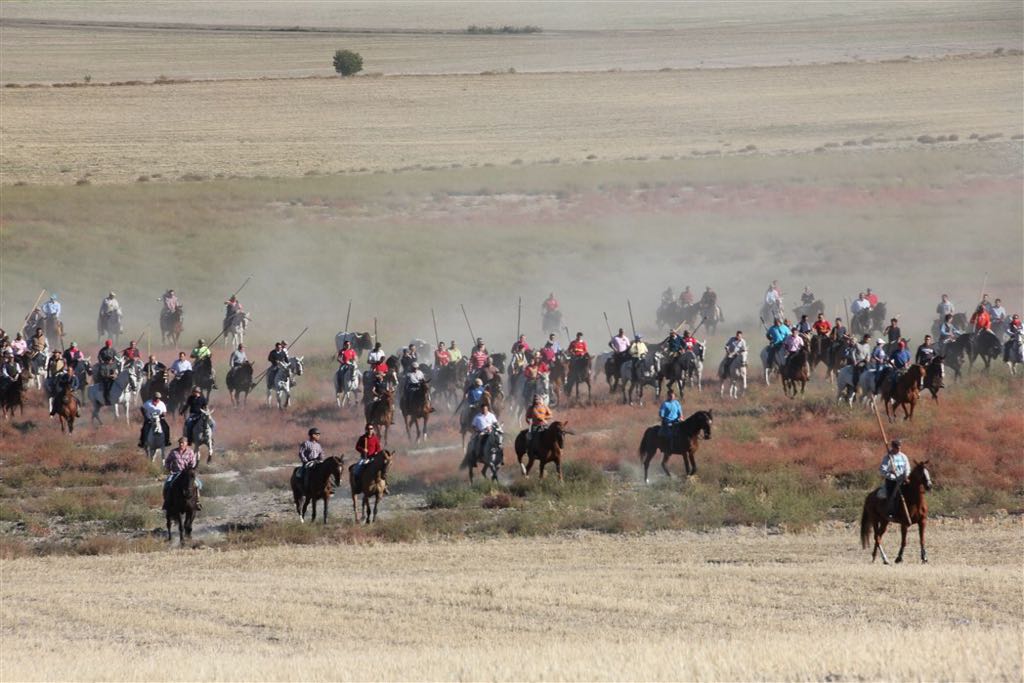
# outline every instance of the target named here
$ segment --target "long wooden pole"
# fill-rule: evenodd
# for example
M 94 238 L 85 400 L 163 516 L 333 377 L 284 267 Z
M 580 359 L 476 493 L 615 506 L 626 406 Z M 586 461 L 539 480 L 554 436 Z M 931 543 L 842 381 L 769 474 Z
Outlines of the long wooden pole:
M 612 334 L 608 317 L 606 312 L 603 312 L 605 322 L 607 331 L 608 331 L 609 339 L 611 339 L 613 335 Z
M 435 335 L 435 343 L 436 347 L 440 347 L 440 340 L 436 320 L 435 312 L 433 308 L 431 308 L 431 312 L 433 327 Z
M 374 316 L 374 342 L 376 343 L 378 340 L 378 320 L 377 316 Z
M 516 332 L 516 337 L 517 341 L 521 334 L 521 319 L 522 299 L 521 295 L 518 299 L 517 317 Z
M 245 280 L 242 284 L 229 298 L 237 296 L 248 283 L 252 278 L 251 274 Z
M 347 333 L 349 329 L 350 316 L 352 307 L 352 299 L 350 299 L 348 304 L 348 308 L 346 316 L 345 326 L 343 331 Z
M 461 309 L 464 315 L 465 320 L 472 339 L 472 346 L 475 346 L 476 340 L 477 338 L 473 332 L 471 325 L 469 321 L 467 312 L 464 305 L 460 304 Z
M 984 296 L 987 285 L 988 275 L 987 271 L 984 276 L 981 291 L 978 298 L 979 303 L 981 302 Z
M 635 339 L 636 333 L 636 329 L 630 300 L 627 298 L 627 303 L 632 331 Z
M 32 313 L 35 310 L 46 291 L 44 287 L 41 291 L 39 295 L 30 309 L 29 313 L 25 317 L 21 326 L 23 329 Z

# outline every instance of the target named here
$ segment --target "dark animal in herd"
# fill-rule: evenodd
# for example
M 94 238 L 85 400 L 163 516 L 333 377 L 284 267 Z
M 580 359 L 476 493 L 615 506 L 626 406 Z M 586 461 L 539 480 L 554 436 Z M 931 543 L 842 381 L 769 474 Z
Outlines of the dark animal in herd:
M 925 368 L 917 364 L 913 364 L 893 382 L 887 392 L 883 389 L 883 393 L 889 400 L 885 401 L 886 414 L 890 421 L 895 421 L 898 408 L 902 407 L 905 420 L 911 420 L 920 392 L 920 385 L 926 374 Z
M 70 384 L 66 384 L 61 394 L 53 399 L 55 403 L 54 410 L 60 421 L 62 433 L 67 427 L 67 433 L 73 433 L 74 425 L 75 420 L 79 417 L 79 411 L 80 405 L 77 397 Z
M 927 562 L 925 543 L 925 534 L 928 511 L 925 493 L 933 488 L 927 460 L 923 462 L 915 462 L 907 481 L 901 486 L 902 503 L 897 506 L 896 522 L 901 526 L 901 544 L 895 562 L 901 564 L 907 541 L 907 532 L 910 526 L 917 524 L 919 532 L 921 562 Z M 887 513 L 887 500 L 879 495 L 877 488 L 866 497 L 861 515 L 860 536 L 862 547 L 866 549 L 869 545 L 873 532 L 872 563 L 880 553 L 884 564 L 889 564 L 888 558 L 881 544 L 882 538 L 890 522 Z
M 13 380 L 0 380 L 0 413 L 6 418 L 8 417 L 13 418 L 15 413 L 15 408 L 20 409 L 21 414 L 24 415 L 24 399 L 30 378 L 30 373 L 23 369 L 19 374 L 17 379 Z
M 383 450 L 376 455 L 357 472 L 357 464 L 349 466 L 349 477 L 355 522 L 363 521 L 368 524 L 376 520 L 380 498 L 389 492 L 387 481 L 387 473 L 394 456 L 393 451 Z M 357 505 L 357 498 L 361 494 L 363 498 L 361 508 L 364 516 L 360 519 L 360 509 Z M 374 501 L 371 509 L 370 502 L 371 497 Z
M 256 387 L 252 380 L 254 371 L 251 361 L 245 361 L 229 369 L 227 374 L 225 380 L 232 403 L 236 406 L 243 405 L 247 405 L 248 394 Z
M 183 320 L 184 316 L 183 307 L 179 306 L 174 312 L 163 310 L 160 316 L 160 324 L 162 339 L 162 343 L 166 345 L 177 347 L 183 330 Z
M 467 449 L 459 468 L 468 470 L 469 482 L 472 484 L 477 465 L 480 465 L 480 475 L 486 478 L 488 469 L 490 469 L 492 481 L 497 481 L 498 472 L 503 463 L 504 435 L 500 429 L 495 429 L 481 438 L 485 439 L 482 444 L 478 444 L 474 441 Z
M 187 468 L 180 473 L 171 484 L 165 495 L 164 502 L 168 542 L 172 539 L 171 528 L 173 522 L 177 524 L 179 532 L 179 540 L 183 543 L 185 538 L 191 538 L 194 518 L 199 507 L 198 498 L 198 489 L 196 483 L 196 474 L 194 468 Z
M 801 348 L 788 356 L 781 370 L 782 385 L 785 395 L 795 399 L 797 392 L 797 386 L 799 383 L 799 393 L 804 394 L 806 384 L 810 378 L 809 351 L 805 348 Z
M 299 466 L 293 470 L 290 482 L 297 513 L 300 517 L 300 521 L 304 522 L 307 508 L 312 504 L 312 521 L 316 521 L 316 501 L 322 501 L 323 507 L 323 523 L 327 524 L 329 500 L 335 488 L 339 488 L 344 457 L 330 456 L 308 467 Z M 303 469 L 307 470 L 303 478 Z
M 518 463 L 524 476 L 528 476 L 535 460 L 539 462 L 539 477 L 543 480 L 545 466 L 549 463 L 554 464 L 559 480 L 563 481 L 562 464 L 562 453 L 565 446 L 565 436 L 574 433 L 567 429 L 568 422 L 554 421 L 545 429 L 534 435 L 527 449 L 527 438 L 528 430 L 523 430 L 517 435 L 514 445 Z M 525 456 L 528 463 L 522 463 Z
M 389 428 L 393 421 L 394 414 L 393 393 L 390 389 L 385 389 L 370 402 L 366 404 L 365 415 L 365 419 L 366 423 L 374 425 L 377 433 L 381 435 L 382 443 L 386 445 L 388 441 L 388 436 Z
M 430 381 L 423 381 L 418 388 L 407 388 L 400 402 L 400 409 L 402 413 L 408 438 L 412 440 L 411 428 L 415 425 L 416 433 L 416 441 L 427 438 L 427 426 L 430 415 L 433 411 L 430 399 Z
M 591 388 L 591 381 L 593 358 L 588 354 L 581 356 L 572 356 L 568 358 L 565 385 L 565 395 L 568 401 L 575 399 L 576 403 L 580 403 L 580 385 L 586 385 L 587 391 L 587 404 L 592 403 Z M 575 388 L 575 397 L 572 396 Z
M 649 464 L 659 450 L 663 455 L 661 466 L 666 475 L 672 477 L 666 465 L 668 460 L 673 453 L 682 455 L 687 476 L 692 476 L 697 470 L 694 456 L 698 450 L 700 439 L 710 439 L 713 420 L 712 410 L 698 411 L 685 420 L 667 428 L 668 434 L 663 435 L 663 426 L 657 425 L 647 428 L 643 435 L 637 452 L 643 462 L 645 483 L 649 483 Z

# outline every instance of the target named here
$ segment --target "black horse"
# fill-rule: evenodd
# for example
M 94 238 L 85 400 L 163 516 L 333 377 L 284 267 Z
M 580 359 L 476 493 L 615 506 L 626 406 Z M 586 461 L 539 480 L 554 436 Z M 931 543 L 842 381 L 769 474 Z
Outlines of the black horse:
M 170 543 L 172 539 L 171 529 L 173 520 L 177 524 L 179 531 L 179 539 L 182 544 L 187 536 L 191 540 L 193 522 L 199 507 L 198 492 L 195 469 L 190 467 L 184 470 L 175 478 L 166 491 L 164 499 L 164 508 L 166 516 L 167 538 Z
M 699 446 L 700 437 L 710 439 L 713 420 L 712 410 L 698 411 L 685 420 L 665 429 L 658 424 L 645 430 L 637 452 L 643 462 L 645 482 L 649 483 L 648 471 L 650 462 L 658 451 L 663 452 L 662 468 L 666 475 L 672 477 L 666 465 L 671 454 L 679 454 L 683 456 L 687 476 L 695 475 L 697 470 L 694 456 Z

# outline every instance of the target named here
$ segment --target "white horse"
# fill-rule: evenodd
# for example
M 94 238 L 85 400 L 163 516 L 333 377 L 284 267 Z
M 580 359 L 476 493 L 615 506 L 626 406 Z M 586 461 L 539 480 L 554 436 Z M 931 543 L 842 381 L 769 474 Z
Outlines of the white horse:
M 205 445 L 207 448 L 207 462 L 211 462 L 214 449 L 214 432 L 215 424 L 212 417 L 213 409 L 201 409 L 199 414 L 191 428 L 191 441 L 198 460 L 201 453 L 201 447 Z M 190 435 L 186 434 L 187 439 Z
M 110 406 L 114 409 L 115 419 L 119 417 L 119 410 L 123 405 L 125 413 L 126 423 L 130 425 L 130 414 L 131 402 L 139 384 L 134 364 L 120 361 L 118 374 L 114 380 L 109 392 Z M 105 407 L 102 382 L 88 386 L 87 399 L 93 406 L 92 420 L 102 424 L 99 416 L 101 408 Z
M 356 405 L 358 402 L 358 396 L 361 386 L 361 375 L 355 363 L 351 367 L 347 368 L 340 366 L 336 372 L 334 378 L 334 384 L 336 396 L 336 402 L 339 408 L 343 408 L 347 405 Z M 343 372 L 347 372 L 348 376 L 347 379 L 343 377 Z
M 232 319 L 227 324 L 224 335 L 224 341 L 225 347 L 237 348 L 237 346 L 244 343 L 244 337 L 248 323 L 251 319 L 249 312 L 240 312 L 233 315 Z
M 30 375 L 29 380 L 37 389 L 41 390 L 43 386 L 49 354 L 49 347 L 45 351 L 38 353 L 27 361 L 25 368 L 29 371 Z
M 837 398 L 837 403 L 846 402 L 848 406 L 852 408 L 853 403 L 858 391 L 858 386 L 854 384 L 854 365 L 846 365 L 839 370 L 836 376 Z
M 1017 364 L 1024 364 L 1024 334 L 1019 333 L 1008 342 L 1010 345 L 1007 363 L 1011 376 L 1017 375 Z
M 747 368 L 748 352 L 744 350 L 739 353 L 723 359 L 723 370 L 719 373 L 723 376 L 720 386 L 720 396 L 724 396 L 727 390 L 726 386 L 728 382 L 728 395 L 734 399 L 738 399 L 740 395 L 747 391 Z
M 639 359 L 629 359 L 620 366 L 620 384 L 623 396 L 623 403 L 633 404 L 634 390 L 637 395 L 639 405 L 643 406 L 643 390 L 645 386 L 652 386 L 657 392 L 658 378 L 661 371 L 663 356 L 659 351 L 650 351 Z M 636 363 L 640 363 L 635 378 L 633 372 Z
M 284 410 L 290 403 L 290 393 L 292 388 L 296 383 L 295 377 L 301 376 L 303 371 L 303 357 L 297 356 L 289 359 L 289 363 L 285 365 L 280 363 L 268 372 L 267 381 L 267 405 L 272 406 L 272 399 L 276 398 L 279 409 Z

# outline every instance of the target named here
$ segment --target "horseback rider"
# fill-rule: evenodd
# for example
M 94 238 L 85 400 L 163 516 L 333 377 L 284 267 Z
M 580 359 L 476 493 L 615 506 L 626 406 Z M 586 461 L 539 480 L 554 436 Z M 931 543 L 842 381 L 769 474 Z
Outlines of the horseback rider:
M 935 357 L 937 352 L 932 343 L 932 335 L 926 334 L 922 343 L 917 349 L 915 355 L 915 363 L 927 367 Z
M 144 367 L 142 371 L 144 376 L 149 379 L 153 378 L 157 374 L 162 372 L 167 369 L 164 363 L 157 361 L 155 355 L 150 354 Z
M 211 351 L 203 338 L 198 339 L 196 347 L 191 351 L 190 357 L 195 361 L 195 365 L 198 366 L 201 361 L 211 357 Z
M 871 358 L 872 348 L 870 334 L 865 333 L 859 342 L 853 343 L 852 338 L 850 341 L 853 348 L 852 356 L 850 358 L 851 363 L 858 366 L 862 364 L 866 365 Z
M 320 440 L 320 430 L 315 427 L 309 429 L 307 434 L 308 438 L 299 446 L 300 474 L 303 490 L 306 489 L 309 470 L 324 459 L 324 452 Z
M 69 347 L 64 351 L 64 360 L 71 369 L 77 369 L 77 364 L 84 359 L 84 355 L 78 347 L 76 342 L 72 341 Z
M 231 326 L 235 321 L 237 317 L 241 316 L 244 326 L 244 311 L 242 305 L 234 294 L 228 300 L 224 302 L 225 306 L 225 315 L 222 326 L 222 330 L 223 334 L 227 334 Z
M 671 452 L 674 427 L 681 419 L 682 409 L 680 402 L 676 400 L 676 395 L 674 389 L 669 389 L 667 393 L 667 398 L 661 405 L 659 409 L 659 416 L 661 423 L 659 431 L 659 435 L 667 440 L 668 444 L 668 452 Z
M 490 359 L 485 345 L 482 338 L 477 338 L 476 343 L 470 356 L 469 369 L 471 373 L 478 370 L 482 369 Z
M 402 349 L 400 363 L 403 373 L 409 373 L 416 365 L 417 358 L 415 346 L 414 344 L 409 344 L 409 346 Z
M 530 362 L 523 370 L 523 375 L 528 387 L 531 382 L 536 389 L 538 380 L 547 375 L 550 371 L 548 366 L 543 360 L 539 354 L 533 356 Z
M 0 376 L 7 382 L 17 381 L 21 372 L 21 367 L 14 359 L 13 352 L 8 348 L 3 351 L 3 361 L 0 365 Z
M 946 314 L 943 321 L 939 329 L 939 338 L 940 344 L 944 346 L 955 339 L 963 332 L 957 328 L 953 322 L 953 314 Z
M 791 330 L 777 317 L 773 320 L 773 325 L 766 330 L 766 338 L 769 344 L 768 360 L 769 366 L 775 363 L 778 357 L 778 352 L 784 342 L 790 336 Z
M 720 368 L 719 377 L 724 379 L 727 376 L 728 370 L 734 358 L 738 357 L 742 359 L 748 350 L 747 345 L 741 330 L 737 330 L 734 336 L 730 337 L 725 344 L 725 350 L 726 354 L 721 363 Z
M 381 364 L 386 360 L 387 354 L 383 351 L 381 342 L 377 341 L 368 355 L 368 364 L 372 367 Z
M 531 348 L 526 340 L 526 335 L 520 334 L 517 340 L 513 344 L 511 348 L 511 354 L 525 354 L 530 352 Z
M 450 358 L 450 362 L 454 364 L 459 362 L 463 357 L 461 350 L 457 346 L 455 340 L 451 340 L 449 345 L 448 354 Z
M 843 324 L 842 317 L 836 317 L 831 334 L 834 341 L 842 340 L 843 338 L 847 336 L 847 328 Z
M 809 285 L 805 285 L 805 286 L 801 295 L 801 304 L 806 307 L 814 303 L 816 298 L 812 291 L 810 290 Z
M 471 388 L 467 390 L 464 399 L 469 409 L 475 409 L 480 403 L 486 390 L 482 379 L 476 378 L 473 382 Z
M 543 401 L 541 396 L 534 394 L 532 402 L 525 413 L 524 419 L 529 426 L 526 436 L 526 443 L 527 451 L 529 451 L 535 433 L 542 431 L 547 428 L 547 424 L 550 420 L 552 416 L 550 409 Z
M 897 510 L 897 499 L 902 496 L 901 487 L 908 477 L 910 472 L 909 458 L 901 451 L 901 443 L 900 439 L 893 439 L 881 462 L 880 471 L 884 481 L 884 496 L 887 501 L 887 514 L 890 519 L 896 519 L 898 515 Z
M 703 293 L 699 303 L 699 306 L 703 309 L 707 309 L 713 307 L 717 304 L 717 295 L 710 286 L 706 286 L 705 292 Z
M 782 296 L 778 286 L 777 280 L 773 280 L 766 291 L 764 299 L 764 309 L 770 314 L 775 311 L 782 310 Z
M 879 301 L 878 295 L 873 292 L 872 288 L 868 287 L 865 295 L 871 309 L 873 309 L 878 305 Z
M 184 415 L 188 412 L 183 428 L 183 435 L 191 446 L 196 442 L 193 433 L 193 428 L 196 422 L 201 416 L 203 410 L 207 409 L 208 405 L 208 399 L 203 395 L 200 387 L 194 386 L 189 396 L 179 410 L 179 415 Z
M 991 329 L 1001 339 L 1005 331 L 1007 311 L 1002 305 L 1001 298 L 996 298 L 989 312 L 991 320 Z
M 792 328 L 790 332 L 789 336 L 784 340 L 782 346 L 786 353 L 786 357 L 787 359 L 795 353 L 804 347 L 804 343 L 803 339 L 799 334 L 797 328 Z
M 229 369 L 232 369 L 243 364 L 247 361 L 244 344 L 240 343 L 235 350 L 234 349 L 229 357 Z
M 98 364 L 96 372 L 98 377 L 102 383 L 104 404 L 110 405 L 109 393 L 118 373 L 117 364 L 117 353 L 113 347 L 113 343 L 111 339 L 107 339 L 97 354 L 97 360 Z
M 974 331 L 978 332 L 982 330 L 986 330 L 991 331 L 991 318 L 983 303 L 980 303 L 976 308 L 970 319 L 970 324 L 974 326 Z
M 172 374 L 176 377 L 187 371 L 192 371 L 193 369 L 192 363 L 187 359 L 184 350 L 178 353 L 178 357 L 171 365 L 169 369 Z
M 167 412 L 166 406 L 162 400 L 162 394 L 156 391 L 153 396 L 140 407 L 143 417 L 143 423 L 140 431 L 139 448 L 145 448 L 147 440 L 147 430 L 152 426 L 155 421 L 159 420 L 164 434 L 164 446 L 170 445 L 170 437 L 169 428 L 164 418 Z
M 177 297 L 173 289 L 169 289 L 157 300 L 162 303 L 161 316 L 168 315 L 173 315 L 177 310 L 180 305 Z
M 353 348 L 350 340 L 345 340 L 342 349 L 338 351 L 337 360 L 341 374 L 341 386 L 345 387 L 354 375 L 355 377 L 357 353 Z
M 568 353 L 575 358 L 581 358 L 589 356 L 588 348 L 582 332 L 577 332 L 574 340 L 568 345 Z
M 684 306 L 688 306 L 693 304 L 694 300 L 694 296 L 691 290 L 689 285 L 686 285 L 683 291 L 680 292 L 679 299 L 679 303 Z
M 546 300 L 542 303 L 542 307 L 543 311 L 550 314 L 556 312 L 559 308 L 559 304 L 552 291 Z
M 1024 345 L 1024 324 L 1019 314 L 1014 314 L 1008 323 L 1006 333 L 1007 339 L 1003 346 L 1003 360 L 1007 363 L 1011 361 L 1011 356 L 1014 351 L 1016 346 L 1020 346 Z
M 79 387 L 79 382 L 71 367 L 65 364 L 61 356 L 62 369 L 57 375 L 52 378 L 52 393 L 53 399 L 50 413 L 51 417 L 57 415 L 60 410 L 62 401 L 57 399 L 62 398 L 65 392 L 69 387 L 72 392 L 77 391 Z
M 815 321 L 812 326 L 813 330 L 819 335 L 828 336 L 831 330 L 831 325 L 828 320 L 825 319 L 823 313 L 818 313 Z
M 940 303 L 936 306 L 936 312 L 940 320 L 944 320 L 947 315 L 953 316 L 956 312 L 955 305 L 951 302 L 948 294 L 942 294 Z
M 60 303 L 56 294 L 51 294 L 47 302 L 43 304 L 40 310 L 44 318 L 50 318 L 56 320 L 60 318 L 62 308 Z
M 447 349 L 443 341 L 438 343 L 438 346 L 434 353 L 435 368 L 439 369 L 447 366 L 452 362 L 451 355 Z
M 660 343 L 660 346 L 669 356 L 674 357 L 679 355 L 682 351 L 684 347 L 684 343 L 683 338 L 679 336 L 675 329 L 669 331 L 669 335 Z
M 886 366 L 889 360 L 884 348 L 884 341 L 881 339 L 877 339 L 875 346 L 870 355 L 870 363 L 876 370 Z
M 807 314 L 802 314 L 801 318 L 796 327 L 796 330 L 799 334 L 808 335 L 812 332 L 812 327 L 807 318 Z
M 287 365 L 289 361 L 288 355 L 283 341 L 275 342 L 274 349 L 269 352 L 268 357 L 268 361 L 273 368 L 281 364 Z
M 110 291 L 106 297 L 101 302 L 99 309 L 100 327 L 101 334 L 107 331 L 103 324 L 108 316 L 117 316 L 118 323 L 122 315 L 122 311 L 114 291 Z M 121 332 L 120 325 L 118 325 L 118 329 L 113 331 L 118 334 Z
M 28 353 L 30 358 L 34 358 L 37 354 L 45 352 L 48 346 L 48 342 L 42 327 L 37 327 L 34 336 L 29 340 Z
M 891 355 L 889 359 L 892 365 L 896 370 L 898 374 L 901 374 L 910 366 L 911 356 L 909 351 L 906 347 L 906 342 L 901 339 L 897 343 L 897 347 Z
M 471 425 L 474 432 L 474 436 L 470 448 L 475 449 L 479 459 L 483 458 L 483 451 L 487 438 L 494 430 L 498 425 L 497 417 L 491 412 L 489 404 L 485 402 L 480 405 L 480 411 L 473 419 Z
M 617 335 L 612 337 L 608 344 L 612 351 L 613 355 L 612 357 L 614 370 L 614 374 L 618 376 L 622 365 L 629 357 L 630 341 L 625 333 L 623 328 L 619 328 Z
M 10 347 L 14 355 L 18 357 L 24 354 L 28 348 L 28 342 L 24 340 L 21 332 L 18 332 L 14 340 L 10 342 Z
M 424 372 L 418 364 L 413 363 L 410 367 L 410 370 L 404 376 L 404 388 L 402 398 L 407 406 L 411 396 L 424 390 L 427 381 Z
M 367 423 L 365 426 L 364 434 L 359 437 L 356 443 L 355 448 L 359 455 L 359 459 L 356 463 L 353 470 L 354 475 L 358 477 L 363 467 L 371 461 L 376 455 L 382 451 L 380 440 L 376 433 L 374 424 Z
M 488 357 L 485 362 L 483 367 L 477 372 L 477 377 L 484 382 L 485 386 L 490 386 L 497 378 L 500 382 L 500 369 L 494 365 L 492 359 Z
M 860 292 L 857 299 L 851 304 L 850 309 L 851 317 L 855 317 L 860 313 L 871 309 L 872 307 L 870 302 L 864 292 Z
M 541 348 L 537 355 L 538 355 L 549 365 L 554 362 L 560 350 L 557 346 L 557 342 L 549 338 L 545 343 L 544 347 Z
M 55 349 L 51 354 L 50 358 L 47 360 L 46 373 L 48 379 L 52 379 L 56 377 L 65 370 L 66 364 L 59 349 Z
M 629 357 L 635 361 L 639 361 L 645 358 L 649 351 L 647 346 L 644 342 L 641 334 L 636 334 L 633 341 L 628 350 Z
M 885 328 L 884 332 L 888 343 L 893 344 L 899 341 L 902 337 L 900 328 L 898 324 L 898 319 L 894 317 L 890 321 L 890 325 Z
M 35 307 L 30 314 L 23 329 L 25 337 L 30 335 L 29 330 L 33 330 L 37 327 L 43 325 L 44 316 L 40 307 Z
M 123 358 L 130 362 L 133 362 L 141 359 L 141 353 L 135 340 L 131 340 L 128 347 L 122 350 L 121 354 Z
M 163 509 L 167 510 L 167 499 L 173 483 L 182 472 L 189 468 L 194 469 L 198 466 L 198 460 L 196 454 L 189 446 L 185 438 L 181 437 L 178 441 L 178 446 L 167 454 L 163 464 L 168 473 L 163 486 Z M 202 508 L 198 501 L 202 483 L 197 477 L 196 482 L 197 491 L 196 496 L 196 509 L 201 510 Z

